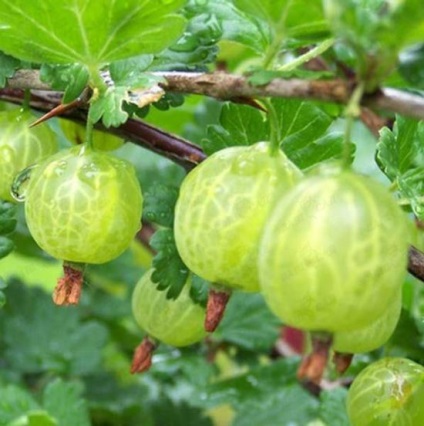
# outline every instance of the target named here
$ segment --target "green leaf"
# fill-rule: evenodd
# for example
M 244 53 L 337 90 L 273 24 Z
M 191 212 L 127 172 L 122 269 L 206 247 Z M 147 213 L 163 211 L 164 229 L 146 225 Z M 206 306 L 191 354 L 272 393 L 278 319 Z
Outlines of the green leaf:
M 0 236 L 0 259 L 8 255 L 14 248 L 14 243 L 10 239 L 6 237 Z
M 110 74 L 115 84 L 120 86 L 135 87 L 139 84 L 139 77 L 151 64 L 153 60 L 153 55 L 146 54 L 131 58 L 119 61 L 114 62 L 109 66 Z
M 88 84 L 89 74 L 87 67 L 83 65 L 74 63 L 76 64 L 64 65 L 57 65 L 43 64 L 40 70 L 40 80 L 51 85 L 52 88 L 59 91 L 64 91 L 64 95 L 62 101 L 64 103 L 68 103 L 77 98 Z
M 167 290 L 167 298 L 176 299 L 180 293 L 188 277 L 189 271 L 179 256 L 175 243 L 174 234 L 172 229 L 161 229 L 155 233 L 151 240 L 151 245 L 157 252 L 153 260 L 153 266 L 155 270 L 152 275 L 152 281 L 158 284 L 158 290 Z
M 423 160 L 424 150 L 422 146 L 422 138 L 424 135 L 424 125 L 413 119 L 407 119 L 401 116 L 397 116 L 394 126 L 393 131 L 385 127 L 380 132 L 380 136 L 377 148 L 377 159 L 383 172 L 392 180 L 406 172 L 413 166 L 423 164 Z
M 20 66 L 20 62 L 19 60 L 0 51 L 0 87 L 5 87 L 7 79 L 8 78 L 12 77 L 14 74 L 16 69 Z
M 10 203 L 0 200 L 0 235 L 6 235 L 14 231 L 17 224 L 16 213 L 16 206 Z
M 0 425 L 6 425 L 10 422 L 33 410 L 38 410 L 40 407 L 33 397 L 26 391 L 14 385 L 8 385 L 4 387 L 0 385 L 0 392 L 1 396 L 0 401 Z
M 300 386 L 300 384 L 295 383 L 287 386 L 277 388 L 265 399 L 257 400 L 253 399 L 240 408 L 237 412 L 237 415 L 233 422 L 233 426 L 249 426 L 253 425 L 270 426 L 275 426 L 277 418 L 280 425 L 303 426 L 316 418 L 317 406 L 317 402 L 315 398 Z
M 321 392 L 320 397 L 321 402 L 320 407 L 320 418 L 327 424 L 333 426 L 348 426 L 350 425 L 346 410 L 346 398 L 348 391 L 345 387 L 340 387 L 332 390 L 325 390 Z
M 42 410 L 38 410 L 36 411 L 32 411 L 27 414 L 20 417 L 11 423 L 8 424 L 8 426 L 59 426 L 55 419 L 54 419 L 46 412 Z
M 127 99 L 127 91 L 125 87 L 110 87 L 96 99 L 91 103 L 89 113 L 90 118 L 94 123 L 102 119 L 103 124 L 107 127 L 117 127 L 126 121 L 129 115 L 123 110 L 123 101 Z
M 2 354 L 4 365 L 11 369 L 24 373 L 54 372 L 72 375 L 81 375 L 93 372 L 101 365 L 101 350 L 105 344 L 107 336 L 107 331 L 103 326 L 94 321 L 81 322 L 79 311 L 75 309 L 62 309 L 53 304 L 50 295 L 38 288 L 27 288 L 18 281 L 11 281 L 5 291 L 8 302 L 0 312 L 0 330 L 5 348 Z
M 0 49 L 21 59 L 37 63 L 41 62 L 66 64 L 71 63 L 80 63 L 96 69 L 103 64 L 144 53 L 154 53 L 162 50 L 176 40 L 183 31 L 186 22 L 182 17 L 174 14 L 186 2 L 182 0 L 157 1 L 151 0 L 131 0 L 123 2 L 112 2 L 105 0 L 73 0 L 62 2 L 47 0 L 40 2 L 31 2 L 20 0 L 11 3 L 7 0 L 0 0 L 0 26 L 1 30 Z
M 301 168 L 307 168 L 321 161 L 337 158 L 343 156 L 343 139 L 342 135 L 338 133 L 330 132 L 329 128 L 333 121 L 331 116 L 315 103 L 307 101 L 303 101 L 292 99 L 273 99 L 272 102 L 278 117 L 280 136 L 282 140 L 282 149 L 291 160 Z
M 420 44 L 414 46 L 400 54 L 400 59 L 399 70 L 402 76 L 412 85 L 420 89 L 424 89 L 424 44 Z
M 192 274 L 192 280 L 190 290 L 190 296 L 194 302 L 199 304 L 202 306 L 206 307 L 207 303 L 210 285 L 209 282 L 194 274 Z
M 269 352 L 277 340 L 281 326 L 281 321 L 271 313 L 262 296 L 258 294 L 253 294 L 238 292 L 234 292 L 231 297 L 226 309 L 225 315 L 213 337 L 235 344 L 245 349 L 258 352 Z
M 246 45 L 258 53 L 262 53 L 266 48 L 269 43 L 270 38 L 270 34 L 266 32 L 264 34 L 263 30 L 255 19 L 234 6 L 229 0 L 206 0 L 201 2 L 191 1 L 189 10 L 192 15 L 197 15 L 200 22 L 204 22 L 209 21 L 214 26 L 213 30 L 215 33 L 215 41 L 219 39 L 223 39 L 235 41 Z
M 59 378 L 48 384 L 43 393 L 43 407 L 47 410 L 50 415 L 54 416 L 60 426 L 91 426 L 88 409 L 85 401 L 82 397 L 83 387 L 80 383 L 72 382 L 65 382 Z
M 178 188 L 159 183 L 155 183 L 148 188 L 144 193 L 144 199 L 143 212 L 146 219 L 159 225 L 171 228 L 173 226 L 174 218 L 174 210 L 178 195 Z
M 424 200 L 423 196 L 424 192 L 424 166 L 420 166 L 409 170 L 404 173 L 397 178 L 398 187 L 403 197 L 405 197 L 409 202 L 412 209 L 414 213 L 420 220 L 424 220 Z
M 231 146 L 246 145 L 250 145 L 260 141 L 265 141 L 269 139 L 269 130 L 265 123 L 263 113 L 256 109 L 245 105 L 237 105 L 228 103 L 221 109 L 220 121 L 220 125 L 210 125 L 207 129 L 207 138 L 201 142 L 203 148 L 208 155 L 227 147 Z

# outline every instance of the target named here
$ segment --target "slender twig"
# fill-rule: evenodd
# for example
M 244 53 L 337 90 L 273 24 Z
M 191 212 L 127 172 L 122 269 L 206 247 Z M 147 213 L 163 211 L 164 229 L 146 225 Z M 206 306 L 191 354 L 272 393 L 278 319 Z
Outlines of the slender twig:
M 352 81 L 339 79 L 331 80 L 318 80 L 288 79 L 276 78 L 266 84 L 259 86 L 251 85 L 247 77 L 223 72 L 207 73 L 179 72 L 154 73 L 163 77 L 167 81 L 161 84 L 164 89 L 171 92 L 203 95 L 225 100 L 240 98 L 276 97 L 306 99 L 333 102 L 345 105 L 349 100 L 355 85 Z M 384 110 L 389 112 L 402 114 L 413 118 L 424 119 L 424 97 L 392 88 L 384 88 L 377 92 L 363 97 L 362 104 L 370 107 Z M 14 77 L 8 80 L 8 87 L 24 89 L 49 90 L 49 86 L 39 80 L 39 72 L 35 70 L 19 70 Z
M 201 148 L 178 136 L 173 135 L 139 120 L 130 119 L 118 128 L 106 128 L 100 124 L 96 124 L 96 128 L 115 135 L 166 157 L 185 168 L 186 170 L 190 170 L 207 157 Z M 60 96 L 55 96 L 51 93 L 40 93 L 31 95 L 30 107 L 42 112 L 46 112 L 54 108 L 60 104 Z M 21 104 L 23 100 L 23 91 L 14 89 L 0 89 L 0 100 L 4 100 L 18 104 Z M 63 117 L 84 124 L 86 123 L 87 111 L 83 109 L 77 109 L 67 112 Z

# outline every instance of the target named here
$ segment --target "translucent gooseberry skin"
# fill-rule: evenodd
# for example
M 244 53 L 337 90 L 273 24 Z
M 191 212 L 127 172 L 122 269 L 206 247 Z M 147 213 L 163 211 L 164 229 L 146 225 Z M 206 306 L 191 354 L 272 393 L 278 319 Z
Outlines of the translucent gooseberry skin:
M 406 217 L 384 186 L 368 178 L 349 171 L 326 169 L 319 175 L 311 176 L 301 182 L 280 201 L 267 223 L 260 245 L 259 268 L 262 292 L 271 310 L 287 324 L 298 328 L 331 332 L 348 331 L 365 327 L 382 315 L 401 288 L 405 275 L 407 261 L 408 237 Z
M 0 198 L 14 203 L 15 201 L 11 194 L 11 186 L 16 175 L 25 168 L 53 154 L 57 151 L 58 147 L 56 136 L 52 130 L 45 124 L 41 124 L 33 128 L 28 128 L 37 118 L 29 111 L 15 109 L 0 112 Z
M 369 352 L 379 348 L 387 342 L 393 333 L 399 320 L 402 304 L 402 298 L 400 293 L 390 304 L 386 311 L 376 320 L 370 324 L 362 328 L 355 330 L 335 333 L 333 336 L 333 349 L 338 352 L 351 354 Z
M 143 197 L 133 166 L 129 163 L 103 152 L 90 150 L 79 146 L 61 152 L 48 159 L 33 171 L 26 192 L 25 212 L 29 230 L 39 246 L 53 257 L 67 261 L 94 264 L 107 262 L 119 256 L 130 244 L 140 226 Z
M 261 142 L 251 146 L 231 147 L 217 152 L 203 162 L 188 174 L 182 185 L 175 212 L 175 238 L 179 253 L 188 267 L 202 278 L 228 287 L 252 292 L 259 290 L 257 263 L 258 252 L 257 248 L 262 229 L 271 209 L 279 198 L 300 179 L 302 175 L 299 169 L 285 157 L 281 150 L 274 156 L 270 155 L 268 142 Z
M 151 276 L 154 270 L 148 270 L 141 278 L 138 282 L 133 293 L 132 300 L 132 309 L 134 317 L 138 325 L 150 336 L 162 342 L 172 346 L 181 347 L 186 346 L 201 341 L 206 335 L 204 328 L 205 309 L 193 302 L 189 295 L 191 281 L 190 277 L 186 283 L 178 298 L 174 300 L 166 298 L 166 291 L 161 291 L 157 289 L 157 284 L 151 281 Z
M 424 425 L 424 367 L 406 358 L 383 358 L 365 368 L 354 380 L 349 390 L 346 402 L 349 419 L 352 426 L 415 426 Z
M 92 137 L 92 143 L 94 148 L 103 151 L 109 151 L 116 150 L 124 144 L 124 140 L 116 136 L 97 130 L 93 130 Z M 64 134 L 70 143 L 74 144 L 80 144 L 84 143 L 85 139 L 85 128 L 84 126 L 67 119 L 60 119 L 60 126 Z

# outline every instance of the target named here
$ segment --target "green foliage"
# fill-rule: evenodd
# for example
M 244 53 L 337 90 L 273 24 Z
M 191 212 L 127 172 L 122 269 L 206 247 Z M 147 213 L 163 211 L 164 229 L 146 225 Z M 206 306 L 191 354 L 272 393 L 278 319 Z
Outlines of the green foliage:
M 424 89 L 424 44 L 418 44 L 407 50 L 403 52 L 400 56 L 400 63 L 399 70 L 401 74 L 411 85 L 415 86 L 420 89 Z
M 150 221 L 162 226 L 171 228 L 173 226 L 174 216 L 174 209 L 178 194 L 178 188 L 157 183 L 147 189 L 144 194 L 144 205 L 143 209 L 146 220 Z
M 5 201 L 0 200 L 0 259 L 10 253 L 14 249 L 14 244 L 12 240 L 8 237 L 15 229 L 17 223 L 16 216 L 16 207 L 12 204 Z
M 424 162 L 422 143 L 424 136 L 424 123 L 398 116 L 392 131 L 385 127 L 381 131 L 378 146 L 377 156 L 380 166 L 389 179 L 396 183 L 402 195 L 410 204 L 415 214 L 420 218 L 424 218 L 424 205 L 422 197 L 424 182 L 423 178 Z
M 11 56 L 7 55 L 0 51 L 0 87 L 4 87 L 6 84 L 7 77 L 8 78 L 12 77 L 15 72 L 15 71 L 20 65 L 20 61 L 17 59 Z
M 154 273 L 152 275 L 152 281 L 158 283 L 158 289 L 163 290 L 167 289 L 167 297 L 173 299 L 177 298 L 181 291 L 188 277 L 189 271 L 179 256 L 175 243 L 174 234 L 172 229 L 161 229 L 155 233 L 151 240 L 150 244 L 157 252 L 153 260 L 153 265 L 155 269 Z
M 78 63 L 97 68 L 106 63 L 130 57 L 140 53 L 155 53 L 169 45 L 182 33 L 185 23 L 183 18 L 174 14 L 183 4 L 185 0 L 176 0 L 160 2 L 146 0 L 141 3 L 135 0 L 113 3 L 103 0 L 92 0 L 84 3 L 78 0 L 63 3 L 47 0 L 40 3 L 33 3 L 24 0 L 15 2 L 11 5 L 6 1 L 0 1 L 0 24 L 2 28 L 0 47 L 3 51 L 21 59 L 37 63 L 41 62 L 66 64 L 71 63 Z

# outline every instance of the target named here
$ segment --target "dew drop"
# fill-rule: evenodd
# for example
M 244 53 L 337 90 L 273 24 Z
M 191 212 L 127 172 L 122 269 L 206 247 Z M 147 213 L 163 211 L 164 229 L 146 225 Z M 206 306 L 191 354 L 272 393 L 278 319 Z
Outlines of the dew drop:
M 19 202 L 24 202 L 26 198 L 26 194 L 29 181 L 32 173 L 35 168 L 38 167 L 38 163 L 33 165 L 26 168 L 16 175 L 12 184 L 11 189 L 11 194 L 14 199 Z

